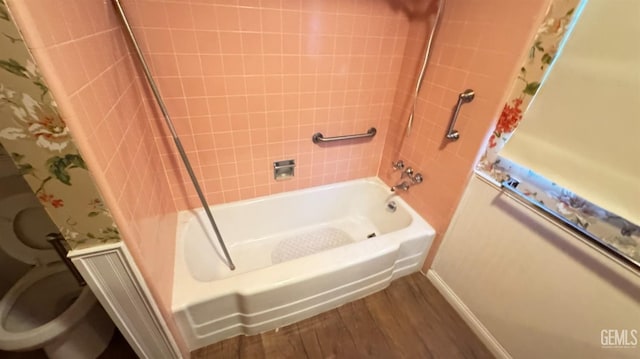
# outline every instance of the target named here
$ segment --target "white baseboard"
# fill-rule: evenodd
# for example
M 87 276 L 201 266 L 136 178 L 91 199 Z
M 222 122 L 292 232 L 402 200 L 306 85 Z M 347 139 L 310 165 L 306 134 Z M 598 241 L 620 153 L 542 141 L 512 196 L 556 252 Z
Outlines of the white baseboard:
M 458 313 L 472 330 L 487 347 L 496 358 L 511 359 L 512 357 L 508 352 L 497 340 L 472 312 L 433 269 L 429 269 L 426 276 L 444 297 L 448 302 Z
M 142 277 L 124 243 L 119 243 L 93 247 L 82 250 L 73 250 L 68 254 L 97 298 L 139 357 L 152 359 L 163 358 L 182 358 L 177 346 L 162 317 L 158 308 L 149 291 Z

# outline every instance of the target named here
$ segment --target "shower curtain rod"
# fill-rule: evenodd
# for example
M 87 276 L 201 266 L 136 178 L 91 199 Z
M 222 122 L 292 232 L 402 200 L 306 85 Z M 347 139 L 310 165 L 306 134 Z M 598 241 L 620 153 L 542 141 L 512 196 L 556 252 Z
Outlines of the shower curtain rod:
M 139 61 L 144 71 L 148 83 L 152 91 L 156 101 L 163 115 L 166 124 L 170 131 L 177 149 L 184 164 L 202 205 L 206 213 L 227 261 L 227 265 L 232 271 L 236 268 L 232 260 L 211 212 L 207 201 L 202 191 L 186 153 L 176 131 L 167 109 L 161 96 L 144 57 L 129 23 L 123 8 L 119 0 L 111 0 L 116 9 L 122 21 L 128 35 L 135 49 Z

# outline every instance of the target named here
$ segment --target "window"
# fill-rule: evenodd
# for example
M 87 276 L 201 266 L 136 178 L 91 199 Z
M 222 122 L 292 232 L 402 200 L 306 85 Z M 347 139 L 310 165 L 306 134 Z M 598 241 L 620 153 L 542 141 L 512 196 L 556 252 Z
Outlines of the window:
M 633 0 L 586 0 L 574 8 L 547 17 L 533 45 L 530 59 L 534 66 L 523 67 L 516 88 L 524 88 L 521 95 L 513 96 L 507 104 L 490 142 L 489 153 L 500 150 L 498 159 L 485 158 L 483 169 L 523 177 L 531 182 L 524 192 L 600 238 L 624 255 L 640 264 L 640 227 L 634 224 L 640 223 L 640 59 L 640 20 L 640 2 Z M 543 70 L 553 60 L 541 83 L 534 80 L 528 70 Z M 543 35 L 560 35 L 550 40 Z M 551 40 L 556 40 L 558 51 L 554 51 L 555 44 Z M 571 28 L 571 18 L 577 19 Z

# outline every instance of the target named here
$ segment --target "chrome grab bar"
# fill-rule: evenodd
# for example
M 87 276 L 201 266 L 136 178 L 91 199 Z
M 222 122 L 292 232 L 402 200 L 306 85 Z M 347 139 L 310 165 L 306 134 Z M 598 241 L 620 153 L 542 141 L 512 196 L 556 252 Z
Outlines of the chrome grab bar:
M 474 90 L 468 89 L 463 92 L 459 94 L 458 100 L 450 121 L 447 133 L 445 137 L 450 140 L 455 141 L 459 139 L 459 132 L 456 130 L 454 128 L 462 104 L 470 102 L 474 99 L 475 95 Z
M 66 242 L 64 238 L 61 233 L 51 233 L 46 236 L 48 242 L 53 248 L 74 277 L 80 286 L 85 286 L 86 282 L 78 270 L 75 266 L 67 256 L 68 250 L 65 244 Z
M 371 127 L 366 133 L 340 136 L 328 137 L 325 138 L 322 133 L 318 132 L 313 135 L 312 138 L 313 143 L 329 142 L 345 140 L 373 137 L 376 135 L 377 131 L 375 127 Z
M 537 210 L 547 218 L 573 233 L 585 239 L 599 249 L 623 263 L 636 274 L 640 274 L 640 263 L 639 263 L 623 254 L 616 248 L 594 235 L 585 229 L 570 221 L 560 214 L 550 209 L 543 204 L 532 199 L 520 191 L 516 188 L 520 182 L 514 178 L 510 178 L 500 183 L 502 188 L 515 195 L 520 199 L 524 201 L 523 204 L 532 209 Z

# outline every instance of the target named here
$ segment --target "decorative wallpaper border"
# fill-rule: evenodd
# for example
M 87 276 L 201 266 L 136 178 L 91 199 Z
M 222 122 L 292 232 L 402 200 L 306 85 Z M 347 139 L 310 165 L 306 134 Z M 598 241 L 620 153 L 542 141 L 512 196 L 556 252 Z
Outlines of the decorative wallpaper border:
M 640 263 L 640 227 L 633 223 L 592 203 L 564 188 L 527 169 L 499 156 L 500 151 L 521 122 L 524 113 L 531 102 L 556 55 L 562 41 L 573 20 L 573 15 L 582 0 L 553 0 L 543 22 L 539 28 L 532 44 L 526 61 L 522 66 L 495 128 L 490 137 L 484 154 L 476 169 L 488 175 L 499 183 L 511 176 L 520 180 L 519 190 L 530 198 L 561 214 L 567 219 L 598 237 L 635 261 Z
M 104 243 L 116 242 L 120 240 L 120 234 L 93 181 L 85 163 L 76 146 L 49 90 L 26 46 L 4 2 L 0 0 L 0 46 L 3 50 L 0 56 L 0 144 L 12 158 L 22 176 L 26 181 L 72 248 L 86 247 Z

